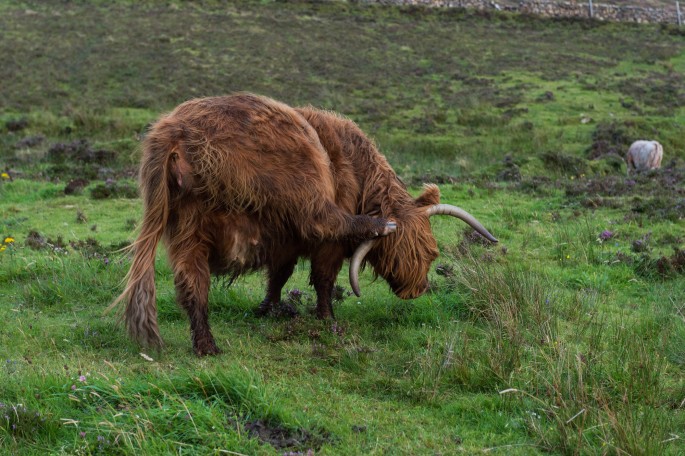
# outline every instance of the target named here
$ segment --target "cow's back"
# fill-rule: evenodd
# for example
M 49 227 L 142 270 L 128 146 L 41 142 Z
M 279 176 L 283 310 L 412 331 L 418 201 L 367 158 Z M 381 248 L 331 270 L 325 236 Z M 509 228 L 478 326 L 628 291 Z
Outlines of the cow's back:
M 237 211 L 271 211 L 275 208 L 287 211 L 295 207 L 306 207 L 324 199 L 333 199 L 333 180 L 328 157 L 312 127 L 294 110 L 286 105 L 267 98 L 245 93 L 227 96 L 193 99 L 180 105 L 162 121 L 167 124 L 172 123 L 181 133 L 177 146 L 183 149 L 194 175 L 195 193 L 204 195 L 208 202 Z M 319 195 L 318 200 L 311 195 Z
M 333 172 L 335 183 L 335 199 L 338 206 L 350 213 L 356 213 L 359 205 L 359 199 L 361 195 L 362 175 L 368 171 L 363 155 L 364 151 L 360 149 L 361 135 L 363 135 L 354 122 L 335 113 L 310 107 L 295 108 L 315 130 L 323 147 L 329 158 Z

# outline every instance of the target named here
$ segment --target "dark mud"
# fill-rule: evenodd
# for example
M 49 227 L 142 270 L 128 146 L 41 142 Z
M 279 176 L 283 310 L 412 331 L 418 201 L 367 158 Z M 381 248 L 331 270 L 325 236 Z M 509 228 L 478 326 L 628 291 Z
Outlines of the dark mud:
M 48 165 L 45 171 L 47 177 L 54 180 L 67 180 L 84 179 L 89 180 L 102 179 L 107 176 L 113 175 L 113 169 L 121 167 L 117 164 L 117 156 L 115 152 L 109 150 L 94 148 L 87 139 L 79 139 L 68 143 L 56 143 L 51 145 L 46 154 L 44 160 Z
M 83 192 L 84 188 L 88 186 L 89 181 L 85 179 L 76 178 L 69 181 L 63 190 L 66 195 L 76 194 L 80 194 Z
M 47 160 L 52 163 L 62 163 L 66 161 L 103 164 L 111 163 L 115 158 L 114 152 L 103 149 L 94 149 L 86 139 L 79 139 L 68 143 L 57 143 L 53 145 L 48 149 Z
M 44 142 L 46 138 L 42 135 L 35 135 L 31 136 L 27 136 L 16 142 L 14 148 L 19 149 L 32 148 L 38 146 Z
M 568 181 L 564 185 L 566 196 L 570 199 L 579 200 L 583 206 L 591 208 L 603 206 L 616 208 L 626 206 L 634 213 L 652 219 L 664 219 L 675 221 L 685 219 L 685 167 L 676 161 L 672 161 L 663 168 L 642 173 L 630 177 L 615 175 Z
M 27 128 L 29 124 L 28 120 L 24 118 L 16 119 L 9 120 L 5 122 L 5 128 L 10 132 L 18 132 L 23 130 Z
M 592 135 L 592 144 L 586 151 L 587 158 L 592 159 L 597 159 L 606 155 L 614 155 L 623 157 L 631 144 L 637 138 L 652 134 L 646 126 L 640 125 L 634 121 L 599 122 Z
M 503 162 L 504 166 L 504 169 L 498 173 L 496 179 L 497 181 L 514 182 L 521 182 L 522 178 L 521 172 L 519 167 L 514 161 L 512 156 L 508 154 L 504 158 Z
M 588 166 L 587 161 L 577 156 L 561 153 L 563 152 L 545 152 L 540 157 L 542 160 L 545 167 L 551 171 L 560 173 L 571 176 L 579 176 L 588 173 Z
M 662 255 L 656 258 L 653 257 L 646 252 L 642 252 L 636 255 L 632 255 L 621 252 L 617 252 L 616 257 L 616 262 L 632 266 L 637 275 L 647 279 L 658 280 L 664 280 L 673 279 L 685 275 L 685 249 L 674 247 L 672 254 L 668 255 Z
M 59 254 L 68 254 L 72 251 L 79 252 L 85 259 L 93 259 L 104 260 L 108 265 L 109 261 L 108 257 L 113 253 L 125 248 L 129 245 L 128 241 L 104 246 L 99 243 L 96 239 L 89 237 L 84 240 L 66 241 L 61 235 L 54 239 L 44 236 L 35 230 L 30 230 L 25 241 L 25 245 L 32 250 L 44 250 Z
M 236 418 L 229 418 L 229 424 L 233 426 L 240 426 L 252 437 L 279 450 L 298 451 L 302 451 L 306 452 L 317 451 L 326 443 L 334 443 L 334 439 L 329 432 L 322 430 L 310 431 L 306 429 L 298 427 L 294 428 L 287 427 L 280 424 L 273 424 L 261 419 L 242 421 Z
M 679 108 L 685 104 L 685 79 L 682 75 L 675 71 L 664 73 L 654 71 L 639 77 L 628 78 L 619 82 L 615 83 L 614 89 L 628 96 L 661 115 L 671 115 Z M 641 114 L 641 109 L 636 111 Z
M 98 184 L 90 190 L 90 194 L 91 198 L 96 199 L 123 198 L 138 198 L 138 190 L 136 186 L 127 182 L 116 181 L 113 179 L 108 179 L 103 183 Z
M 31 230 L 27 236 L 25 243 L 26 246 L 34 250 L 39 250 L 48 249 L 57 252 L 66 252 L 67 243 L 64 240 L 62 236 L 59 236 L 55 239 L 45 237 L 35 230 Z

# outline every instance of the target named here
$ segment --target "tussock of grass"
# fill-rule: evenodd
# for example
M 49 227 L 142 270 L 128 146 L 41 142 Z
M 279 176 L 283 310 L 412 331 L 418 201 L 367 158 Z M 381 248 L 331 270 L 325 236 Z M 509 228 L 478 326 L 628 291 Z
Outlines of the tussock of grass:
M 496 385 L 502 394 L 517 397 L 523 406 L 529 408 L 527 426 L 542 448 L 572 452 L 604 447 L 633 454 L 662 454 L 668 450 L 669 436 L 662 431 L 673 426 L 673 418 L 663 412 L 670 407 L 666 390 L 669 384 L 663 352 L 667 337 L 663 334 L 674 330 L 674 324 L 645 315 L 638 321 L 623 321 L 618 327 L 597 321 L 592 313 L 577 313 L 570 320 L 560 319 L 561 313 L 557 308 L 570 305 L 595 308 L 596 304 L 585 303 L 591 296 L 580 296 L 581 301 L 564 302 L 568 297 L 549 296 L 545 279 L 516 269 L 487 267 L 471 259 L 456 273 L 454 281 L 469 294 L 466 300 L 473 318 L 484 323 L 490 339 L 480 359 L 490 361 L 489 367 L 499 380 Z M 567 342 L 566 333 L 571 328 L 577 335 L 573 344 Z M 460 357 L 464 357 L 469 348 L 463 345 Z

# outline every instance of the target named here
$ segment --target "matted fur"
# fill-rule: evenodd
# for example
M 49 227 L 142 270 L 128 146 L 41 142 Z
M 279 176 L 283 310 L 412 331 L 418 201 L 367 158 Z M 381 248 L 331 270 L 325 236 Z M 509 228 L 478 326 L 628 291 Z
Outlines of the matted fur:
M 386 280 L 399 298 L 408 299 L 420 296 L 427 289 L 427 274 L 432 262 L 438 255 L 437 243 L 433 237 L 426 208 L 441 201 L 438 186 L 427 185 L 423 194 L 415 200 L 409 194 L 385 158 L 378 150 L 373 141 L 364 134 L 354 122 L 336 114 L 309 107 L 298 109 L 317 132 L 323 145 L 332 157 L 344 157 L 346 163 L 352 164 L 360 191 L 355 203 L 357 213 L 386 218 L 397 222 L 397 231 L 391 235 L 381 238 L 367 257 L 375 272 Z
M 632 143 L 626 155 L 627 171 L 629 175 L 632 172 L 637 172 L 660 168 L 663 157 L 663 146 L 657 141 L 639 140 Z
M 414 298 L 427 290 L 427 271 L 438 252 L 425 209 L 439 202 L 439 190 L 429 185 L 422 196 L 414 200 L 374 144 L 352 121 L 333 113 L 309 107 L 294 109 L 270 99 L 244 93 L 231 96 L 197 99 L 182 104 L 152 127 L 144 142 L 139 181 L 145 210 L 140 232 L 132 247 L 134 255 L 124 291 L 112 305 L 126 301 L 124 316 L 129 334 L 144 345 L 161 346 L 162 342 L 157 324 L 154 281 L 154 263 L 157 244 L 163 239 L 172 265 L 178 304 L 188 312 L 194 351 L 200 355 L 218 353 L 208 322 L 208 293 L 211 274 L 239 274 L 265 268 L 269 277 L 266 295 L 257 312 L 265 313 L 280 302 L 281 291 L 299 257 L 311 258 L 311 281 L 317 293 L 317 315 L 321 318 L 332 317 L 331 292 L 343 263 L 361 242 L 385 234 L 388 220 L 397 222 L 397 232 L 381 238 L 366 258 L 376 273 L 384 278 L 400 298 Z

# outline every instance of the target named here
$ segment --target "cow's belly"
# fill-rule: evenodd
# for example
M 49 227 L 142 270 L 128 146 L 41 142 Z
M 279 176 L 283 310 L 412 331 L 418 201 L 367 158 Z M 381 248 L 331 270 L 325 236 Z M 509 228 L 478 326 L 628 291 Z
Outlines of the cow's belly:
M 262 232 L 257 222 L 247 215 L 223 214 L 213 214 L 208 232 L 212 238 L 211 240 L 212 246 L 209 260 L 211 273 L 219 275 L 228 274 L 239 274 L 253 270 L 260 269 L 264 264 L 264 241 L 262 237 Z

